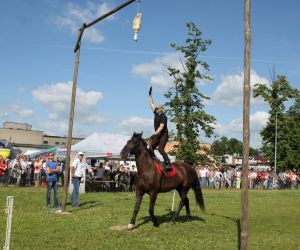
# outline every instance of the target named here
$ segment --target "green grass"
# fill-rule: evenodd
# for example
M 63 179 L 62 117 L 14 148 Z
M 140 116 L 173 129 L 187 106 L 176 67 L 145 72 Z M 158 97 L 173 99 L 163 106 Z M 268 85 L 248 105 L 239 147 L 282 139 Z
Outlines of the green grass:
M 67 215 L 51 213 L 51 209 L 45 208 L 45 189 L 21 188 L 7 187 L 9 188 L 0 188 L 0 236 L 1 248 L 4 244 L 6 221 L 5 213 L 6 197 L 10 195 L 14 196 L 14 204 L 11 243 L 11 249 L 147 249 L 238 249 L 239 243 L 239 225 L 241 198 L 239 190 L 204 190 L 204 197 L 207 209 L 205 214 L 196 206 L 193 192 L 189 193 L 191 212 L 194 217 L 193 221 L 186 221 L 184 208 L 178 221 L 174 226 L 169 223 L 172 214 L 171 207 L 173 192 L 158 195 L 155 212 L 161 224 L 158 228 L 153 227 L 148 215 L 149 196 L 145 195 L 137 220 L 138 227 L 133 231 L 115 231 L 110 228 L 119 225 L 127 225 L 130 220 L 134 203 L 134 193 L 89 193 L 80 195 L 79 200 L 81 205 L 78 209 L 66 208 L 71 213 Z M 300 190 L 278 191 L 257 191 L 251 190 L 249 194 L 250 200 L 250 208 L 249 249 L 300 249 Z M 176 201 L 177 206 L 178 200 L 177 194 Z

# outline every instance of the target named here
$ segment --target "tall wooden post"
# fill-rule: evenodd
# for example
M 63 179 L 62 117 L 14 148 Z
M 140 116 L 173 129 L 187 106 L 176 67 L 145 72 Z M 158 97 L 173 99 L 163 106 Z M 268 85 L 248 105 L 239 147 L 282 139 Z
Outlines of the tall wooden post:
M 78 70 L 79 63 L 80 47 L 80 43 L 77 50 L 76 49 L 75 58 L 74 69 L 73 80 L 72 89 L 71 102 L 69 118 L 68 138 L 67 143 L 67 149 L 65 166 L 64 185 L 62 202 L 61 207 L 61 211 L 65 213 L 66 204 L 68 189 L 70 166 L 70 157 L 72 141 L 72 137 L 73 125 L 74 117 L 75 103 L 77 86 Z
M 250 0 L 244 0 L 244 30 L 245 38 L 244 61 L 244 92 L 243 99 L 243 152 L 242 175 L 242 187 L 241 206 L 242 210 L 241 227 L 241 250 L 248 250 L 248 226 L 249 216 L 248 193 L 248 175 L 249 153 L 249 144 L 250 132 L 249 125 L 250 103 L 250 60 L 251 40 L 250 17 Z
M 61 212 L 65 212 L 68 188 L 68 181 L 70 165 L 70 157 L 72 141 L 72 136 L 74 116 L 75 102 L 77 86 L 78 69 L 79 61 L 80 50 L 81 40 L 83 33 L 85 29 L 90 27 L 100 21 L 106 18 L 127 6 L 132 3 L 136 1 L 137 0 L 128 0 L 128 1 L 124 3 L 110 11 L 101 16 L 89 23 L 84 23 L 82 27 L 79 30 L 79 32 L 77 40 L 74 51 L 75 53 L 75 59 L 73 79 L 72 91 L 69 121 L 68 135 L 67 146 L 66 160 L 65 167 L 65 171 L 64 182 L 63 195 L 61 207 Z

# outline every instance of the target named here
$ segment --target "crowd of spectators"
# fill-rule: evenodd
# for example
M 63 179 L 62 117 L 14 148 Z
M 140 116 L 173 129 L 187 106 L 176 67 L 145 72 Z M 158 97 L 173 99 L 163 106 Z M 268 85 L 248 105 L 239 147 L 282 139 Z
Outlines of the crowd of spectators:
M 117 168 L 113 169 L 111 162 L 107 161 L 97 163 L 92 165 L 89 159 L 87 160 L 86 171 L 86 185 L 88 185 L 90 191 L 135 191 L 135 183 L 137 171 L 136 166 L 128 163 L 124 164 L 120 164 Z M 38 187 L 46 184 L 46 167 L 47 157 L 40 158 L 38 155 L 31 159 L 27 156 L 19 153 L 14 160 L 5 160 L 0 154 L 0 186 L 13 185 L 24 187 Z M 300 188 L 300 173 L 292 170 L 280 172 L 275 175 L 273 170 L 270 169 L 265 171 L 252 169 L 249 170 L 249 188 L 254 189 L 293 189 Z M 241 169 L 232 167 L 204 166 L 198 165 L 196 169 L 200 182 L 202 188 L 220 189 L 223 188 L 241 188 Z M 58 174 L 59 180 L 59 185 L 64 185 L 64 162 L 60 161 L 59 164 L 61 172 Z
M 273 170 L 269 169 L 265 171 L 260 170 L 255 170 L 251 168 L 248 173 L 248 178 L 249 182 L 248 184 L 250 189 L 293 189 L 300 188 L 300 172 L 290 170 L 282 172 L 275 174 Z M 196 167 L 197 174 L 202 188 L 220 189 L 223 188 L 232 188 L 241 189 L 241 180 L 242 174 L 240 168 L 226 167 L 218 167 L 202 166 L 200 165 Z
M 113 169 L 112 164 L 108 161 L 96 163 L 94 166 L 91 166 L 92 172 L 87 173 L 87 181 L 89 186 L 89 190 L 94 191 L 122 191 L 126 192 L 131 191 L 135 191 L 135 183 L 137 170 L 135 165 L 129 165 L 129 163 L 124 164 L 120 164 L 116 169 Z
M 10 160 L 8 159 L 5 160 L 1 155 L 0 158 L 0 186 L 14 185 L 22 187 L 38 187 L 45 184 L 46 180 L 46 167 L 45 165 L 48 160 L 47 157 L 40 158 L 38 155 L 33 158 L 35 159 L 30 159 L 29 156 L 22 154 L 17 154 L 15 159 Z M 60 181 L 61 185 L 63 185 L 64 162 L 59 162 L 59 166 L 62 171 L 58 174 Z

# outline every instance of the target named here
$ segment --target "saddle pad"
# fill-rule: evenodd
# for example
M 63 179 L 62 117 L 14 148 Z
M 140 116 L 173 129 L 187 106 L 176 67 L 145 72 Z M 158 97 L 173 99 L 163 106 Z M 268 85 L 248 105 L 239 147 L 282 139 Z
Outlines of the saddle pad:
M 173 170 L 166 172 L 167 174 L 165 175 L 165 170 L 164 172 L 162 165 L 157 162 L 155 162 L 155 166 L 156 170 L 160 176 L 163 176 L 167 178 L 173 177 L 176 173 L 177 171 L 174 165 L 172 163 L 171 165 L 172 169 Z

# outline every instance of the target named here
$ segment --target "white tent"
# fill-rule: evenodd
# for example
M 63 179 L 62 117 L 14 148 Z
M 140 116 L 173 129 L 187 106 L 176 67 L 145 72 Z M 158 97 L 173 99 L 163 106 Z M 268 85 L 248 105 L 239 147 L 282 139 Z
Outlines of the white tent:
M 114 158 L 120 158 L 120 153 L 123 148 L 126 144 L 130 137 L 125 135 L 117 134 L 95 133 L 85 139 L 76 144 L 72 146 L 71 151 L 74 152 L 84 152 L 87 158 L 91 158 L 106 157 L 108 156 Z M 154 154 L 161 160 L 163 160 L 157 149 Z M 172 163 L 176 160 L 175 156 L 169 156 Z
M 125 135 L 117 134 L 95 133 L 85 139 L 76 144 L 72 146 L 71 151 L 76 152 L 84 152 L 86 155 L 86 157 L 104 157 L 108 156 L 113 157 L 120 157 L 120 152 L 126 144 L 130 137 Z

